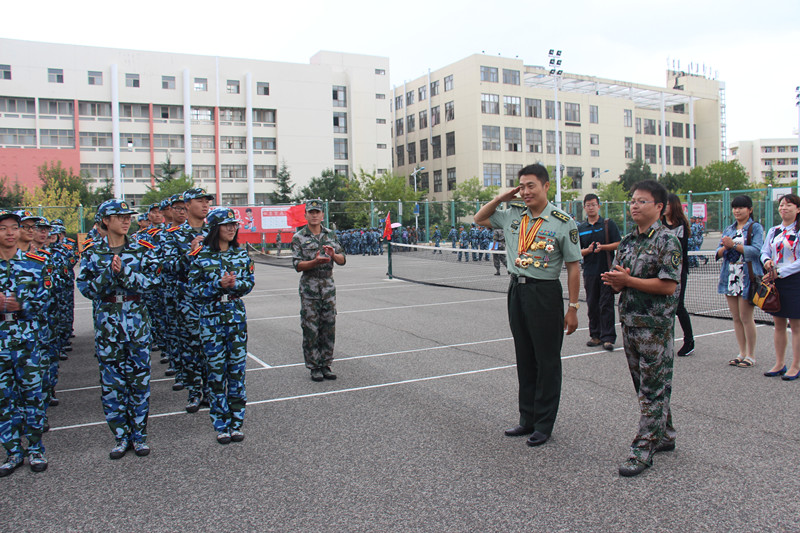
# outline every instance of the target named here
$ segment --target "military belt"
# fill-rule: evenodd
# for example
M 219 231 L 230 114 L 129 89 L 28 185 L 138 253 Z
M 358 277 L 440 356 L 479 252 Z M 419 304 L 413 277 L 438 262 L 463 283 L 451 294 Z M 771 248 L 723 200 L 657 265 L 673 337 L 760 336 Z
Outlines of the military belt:
M 101 302 L 110 303 L 119 303 L 137 301 L 141 300 L 139 295 L 113 295 L 115 296 L 110 296 L 102 298 Z
M 226 294 L 217 299 L 218 302 L 223 303 L 237 300 L 241 299 L 239 297 L 228 295 Z
M 21 312 L 8 312 L 4 313 L 0 313 L 0 318 L 5 322 L 13 322 L 22 319 L 23 317 Z
M 314 278 L 323 279 L 332 277 L 332 269 L 326 269 L 324 270 L 315 270 L 305 271 L 304 274 L 305 276 Z
M 555 281 L 556 280 L 552 280 L 538 279 L 534 278 L 525 276 L 521 276 L 514 274 L 510 274 L 512 281 L 521 284 L 539 283 Z

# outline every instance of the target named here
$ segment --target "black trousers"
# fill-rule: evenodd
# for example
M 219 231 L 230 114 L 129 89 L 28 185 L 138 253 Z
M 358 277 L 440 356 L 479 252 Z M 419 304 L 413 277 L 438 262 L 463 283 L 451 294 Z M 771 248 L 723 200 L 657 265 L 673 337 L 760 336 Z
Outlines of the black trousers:
M 548 435 L 552 433 L 559 406 L 562 380 L 561 349 L 563 341 L 564 315 L 564 306 L 561 283 L 557 280 L 538 281 L 526 278 L 527 283 L 520 283 L 512 276 L 507 298 L 510 329 L 514 339 L 519 387 L 519 399 L 520 425 L 532 428 Z
M 615 317 L 614 292 L 609 286 L 603 284 L 600 275 L 584 275 L 584 286 L 586 295 L 590 337 L 605 342 L 616 343 Z

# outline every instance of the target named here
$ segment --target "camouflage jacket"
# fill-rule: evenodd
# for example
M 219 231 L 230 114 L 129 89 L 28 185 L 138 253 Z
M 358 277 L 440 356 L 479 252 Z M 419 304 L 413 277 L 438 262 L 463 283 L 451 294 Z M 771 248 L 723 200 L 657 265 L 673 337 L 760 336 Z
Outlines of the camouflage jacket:
M 0 260 L 0 291 L 7 295 L 13 295 L 22 308 L 17 313 L 18 319 L 11 321 L 0 320 L 0 350 L 6 351 L 16 349 L 25 342 L 37 342 L 41 334 L 39 318 L 42 314 L 46 304 L 49 300 L 52 287 L 51 278 L 46 269 L 47 259 L 42 255 L 35 252 L 24 252 L 18 249 L 16 254 L 8 260 Z
M 241 247 L 231 248 L 225 252 L 213 251 L 205 247 L 196 252 L 188 274 L 189 286 L 193 296 L 199 302 L 201 325 L 213 326 L 246 321 L 245 303 L 240 299 L 250 292 L 254 285 L 254 265 L 245 248 Z M 236 282 L 233 288 L 222 288 L 220 284 L 222 274 L 229 273 L 236 273 Z
M 301 261 L 313 260 L 318 252 L 322 253 L 322 247 L 326 245 L 332 246 L 336 254 L 344 254 L 344 250 L 336 238 L 335 234 L 332 230 L 322 227 L 320 234 L 316 236 L 305 226 L 293 235 L 292 242 L 292 259 L 295 270 Z M 330 262 L 317 267 L 310 271 L 303 272 L 300 280 L 299 291 L 301 297 L 312 299 L 330 299 L 335 298 L 335 287 L 332 272 L 334 263 L 332 259 Z
M 208 230 L 205 224 L 198 232 L 186 221 L 180 226 L 172 227 L 162 232 L 165 236 L 162 255 L 169 279 L 174 280 L 180 293 L 186 295 L 191 294 L 187 282 L 192 259 L 189 254 L 191 250 L 191 242 L 198 236 L 206 237 Z
M 625 287 L 619 295 L 619 311 L 621 323 L 629 327 L 672 328 L 677 309 L 682 259 L 681 246 L 676 236 L 657 220 L 646 233 L 640 233 L 636 227 L 620 241 L 614 264 L 630 269 L 631 276 L 644 279 L 655 278 L 674 281 L 679 283 L 672 295 L 661 295 L 651 294 Z

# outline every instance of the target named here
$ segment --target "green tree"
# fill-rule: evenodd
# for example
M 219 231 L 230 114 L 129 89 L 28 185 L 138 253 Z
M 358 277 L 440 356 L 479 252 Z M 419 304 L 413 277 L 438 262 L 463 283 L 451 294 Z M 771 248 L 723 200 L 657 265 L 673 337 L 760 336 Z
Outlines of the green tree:
M 9 186 L 7 177 L 2 177 L 0 180 L 0 208 L 12 208 L 22 206 L 24 202 L 24 194 L 25 190 L 20 186 L 18 182 L 14 182 L 13 186 Z
M 640 158 L 637 158 L 630 162 L 629 162 L 625 171 L 619 178 L 619 182 L 626 191 L 630 191 L 631 187 L 637 182 L 645 180 L 652 180 L 656 179 L 656 175 L 652 171 L 649 165 Z
M 749 178 L 743 166 L 737 161 L 715 161 L 704 167 L 699 166 L 694 168 L 689 172 L 688 176 L 683 185 L 684 192 L 692 191 L 693 193 L 706 192 L 721 191 L 727 188 L 731 190 L 738 190 L 750 188 Z
M 564 173 L 561 178 L 561 202 L 570 202 L 574 200 L 579 196 L 580 192 L 573 189 L 573 178 Z M 553 202 L 555 201 L 556 192 L 555 171 L 555 166 L 547 166 L 548 175 L 551 177 L 550 186 L 548 192 L 548 201 Z M 583 177 L 582 171 L 579 177 Z
M 294 186 L 291 182 L 291 174 L 284 160 L 281 165 L 279 172 L 277 174 L 277 179 L 276 190 L 268 195 L 269 199 L 272 204 L 286 204 L 291 203 L 292 198 L 291 197 Z
M 53 193 L 51 197 L 63 197 L 60 191 L 64 190 L 78 195 L 79 203 L 85 206 L 95 206 L 112 197 L 108 180 L 105 186 L 94 190 L 90 189 L 87 182 L 89 178 L 75 174 L 71 168 L 67 169 L 63 167 L 61 161 L 51 161 L 48 165 L 47 161 L 37 168 L 39 177 L 42 183 L 42 189 L 47 193 Z
M 598 196 L 602 202 L 625 202 L 629 200 L 629 193 L 620 182 L 610 182 L 608 183 L 602 183 L 598 185 Z
M 177 177 L 181 171 L 180 167 L 173 166 L 171 162 L 171 155 L 168 153 L 165 161 L 159 164 L 156 173 L 152 175 L 156 183 L 170 182 Z
M 158 182 L 155 188 L 148 187 L 148 191 L 143 196 L 141 200 L 141 205 L 145 207 L 158 202 L 175 194 L 179 194 L 189 189 L 194 187 L 194 180 L 189 176 L 183 174 L 177 178 L 174 177 L 169 180 Z
M 427 194 L 427 190 L 419 190 L 415 193 L 412 187 L 408 185 L 405 177 L 396 175 L 392 173 L 374 174 L 360 169 L 358 174 L 348 181 L 348 199 L 350 203 L 346 204 L 345 208 L 354 227 L 366 227 L 371 225 L 372 215 L 369 211 L 370 205 L 375 209 L 377 218 L 384 218 L 387 212 L 391 212 L 393 221 L 399 221 L 399 214 L 398 199 L 402 206 L 404 222 L 410 220 L 413 215 L 414 204 L 419 201 Z
M 476 211 L 476 199 L 481 205 L 493 199 L 498 193 L 500 187 L 494 186 L 482 187 L 479 177 L 473 177 L 458 184 L 457 184 L 452 196 L 455 203 L 455 208 L 456 222 L 467 216 L 472 216 Z
M 43 207 L 43 215 L 50 220 L 58 218 L 63 220 L 68 233 L 74 235 L 80 230 L 80 222 L 78 205 L 80 204 L 80 195 L 78 191 L 72 190 L 66 187 L 56 187 L 52 185 L 46 189 L 42 187 L 24 193 L 23 203 L 31 208 L 35 208 L 39 206 Z
M 350 200 L 350 184 L 347 177 L 337 174 L 331 169 L 324 169 L 318 177 L 313 177 L 307 186 L 303 187 L 294 199 L 297 204 L 313 198 L 319 198 L 328 202 L 329 216 L 329 221 L 331 225 L 335 224 L 337 228 L 342 229 L 352 227 L 353 221 L 345 210 L 338 203 Z
M 657 179 L 670 193 L 678 193 L 685 190 L 684 184 L 688 178 L 688 174 L 684 172 L 674 174 L 669 172 Z

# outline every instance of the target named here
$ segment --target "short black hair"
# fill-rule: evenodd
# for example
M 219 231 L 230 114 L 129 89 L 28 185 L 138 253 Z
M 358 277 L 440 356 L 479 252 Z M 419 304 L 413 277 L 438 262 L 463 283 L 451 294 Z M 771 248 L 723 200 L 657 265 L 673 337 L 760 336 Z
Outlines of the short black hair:
M 753 205 L 752 200 L 749 196 L 745 195 L 739 195 L 734 198 L 731 203 L 731 208 L 739 208 L 743 207 L 752 209 Z
M 599 198 L 596 194 L 592 193 L 588 193 L 590 194 L 586 194 L 583 200 L 583 201 L 584 206 L 588 201 L 596 200 L 599 205 L 600 202 Z
M 523 167 L 518 173 L 518 179 L 525 175 L 533 175 L 538 178 L 538 179 L 542 185 L 549 182 L 549 175 L 547 169 L 542 165 L 537 163 Z
M 638 190 L 649 192 L 653 196 L 655 203 L 661 203 L 662 205 L 661 213 L 662 215 L 667 202 L 668 192 L 664 186 L 655 180 L 644 180 L 634 184 L 630 190 L 631 195 Z

